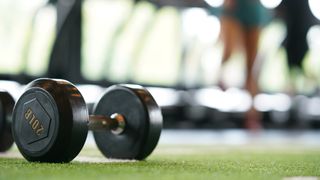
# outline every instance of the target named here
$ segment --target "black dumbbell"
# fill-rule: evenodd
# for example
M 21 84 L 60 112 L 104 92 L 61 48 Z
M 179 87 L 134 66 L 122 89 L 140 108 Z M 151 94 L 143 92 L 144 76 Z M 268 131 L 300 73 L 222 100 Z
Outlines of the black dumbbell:
M 94 106 L 93 115 L 89 116 L 86 104 L 81 94 L 75 86 L 66 80 L 38 79 L 28 84 L 26 91 L 21 96 L 14 107 L 13 118 L 13 136 L 18 148 L 22 154 L 28 161 L 51 162 L 68 162 L 75 158 L 82 148 L 85 142 L 88 130 L 93 130 L 96 143 L 101 152 L 108 158 L 127 159 L 134 159 L 141 160 L 146 158 L 153 150 L 156 146 L 159 139 L 162 127 L 162 115 L 159 107 L 149 92 L 140 86 L 132 85 L 116 85 L 109 87 Z
M 13 98 L 7 91 L 1 90 L 0 91 L 0 152 L 4 152 L 8 150 L 13 144 L 13 139 L 11 131 L 11 118 L 12 112 L 15 102 Z

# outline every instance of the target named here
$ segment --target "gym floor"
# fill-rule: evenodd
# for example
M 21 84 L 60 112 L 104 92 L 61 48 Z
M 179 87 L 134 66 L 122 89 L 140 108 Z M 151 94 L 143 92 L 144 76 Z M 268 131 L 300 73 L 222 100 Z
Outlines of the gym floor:
M 89 134 L 85 147 L 77 158 L 72 163 L 64 164 L 30 163 L 23 159 L 15 146 L 8 152 L 0 155 L 0 179 L 23 179 L 27 178 L 40 179 L 53 177 L 56 179 L 82 179 L 95 178 L 100 179 L 104 178 L 113 179 L 149 179 L 153 178 L 160 179 L 207 179 L 209 178 L 224 179 L 316 179 L 320 174 L 320 132 L 312 131 L 285 131 L 271 130 L 259 132 L 251 132 L 240 130 L 223 130 L 219 131 L 203 130 L 164 130 L 158 146 L 151 156 L 145 161 L 115 160 L 107 159 L 103 157 L 95 146 L 93 138 L 91 134 Z

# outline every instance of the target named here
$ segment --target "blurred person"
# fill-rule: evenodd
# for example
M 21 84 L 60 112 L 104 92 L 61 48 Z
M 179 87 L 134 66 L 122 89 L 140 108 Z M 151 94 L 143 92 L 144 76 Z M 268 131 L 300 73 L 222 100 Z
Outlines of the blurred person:
M 260 67 L 257 67 L 255 64 L 257 56 L 258 45 L 262 27 L 265 21 L 266 11 L 262 5 L 259 0 L 225 0 L 221 16 L 221 25 L 222 29 L 221 33 L 221 37 L 224 44 L 224 50 L 222 60 L 222 65 L 227 61 L 235 50 L 239 49 L 244 51 L 246 60 L 246 76 L 244 88 L 250 93 L 253 99 L 253 97 L 258 94 L 259 90 L 258 83 L 257 83 L 259 72 Z M 251 129 L 261 129 L 261 115 L 252 105 L 246 114 L 245 127 Z M 219 83 L 221 86 L 221 79 Z
M 292 94 L 296 94 L 298 90 L 297 89 L 296 82 L 299 76 L 308 77 L 309 80 L 314 81 L 315 77 L 310 76 L 303 68 L 303 61 L 309 49 L 307 41 L 307 34 L 311 26 L 315 25 L 318 22 L 311 12 L 308 1 L 306 0 L 283 0 L 277 9 L 277 13 L 283 20 L 287 31 L 285 39 L 283 43 L 283 47 L 285 48 L 289 70 L 289 76 L 288 93 Z

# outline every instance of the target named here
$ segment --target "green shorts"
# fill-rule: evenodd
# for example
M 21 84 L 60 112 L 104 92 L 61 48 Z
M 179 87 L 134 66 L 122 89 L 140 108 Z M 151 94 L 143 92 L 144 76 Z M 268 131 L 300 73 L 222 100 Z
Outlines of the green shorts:
M 268 12 L 266 8 L 261 4 L 259 0 L 235 0 L 235 5 L 233 9 L 231 10 L 227 9 L 223 9 L 222 11 L 222 15 L 231 17 L 239 21 L 239 23 L 243 26 L 247 28 L 254 27 L 259 27 L 265 25 L 267 22 L 268 16 Z

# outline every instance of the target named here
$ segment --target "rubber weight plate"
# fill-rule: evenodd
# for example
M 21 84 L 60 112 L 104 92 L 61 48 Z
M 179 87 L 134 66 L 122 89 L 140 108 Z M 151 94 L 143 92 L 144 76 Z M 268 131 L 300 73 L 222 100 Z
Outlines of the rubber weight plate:
M 38 79 L 28 84 L 27 89 L 16 103 L 13 114 L 13 136 L 18 148 L 24 157 L 29 161 L 50 162 L 69 162 L 79 153 L 83 146 L 87 135 L 87 130 L 88 114 L 84 100 L 82 96 L 75 86 L 68 82 L 63 80 Z
M 110 116 L 115 113 L 123 115 L 125 119 L 125 130 L 120 134 L 113 133 L 112 131 L 108 130 L 104 132 L 94 132 L 94 137 L 97 145 L 101 152 L 108 158 L 125 159 L 135 159 L 140 160 L 144 159 L 153 151 L 157 144 L 159 139 L 162 127 L 162 115 L 159 107 L 149 92 L 145 89 L 139 86 L 121 85 L 116 85 L 107 89 L 95 106 L 93 111 L 95 115 L 101 115 Z
M 12 145 L 14 141 L 12 135 L 11 131 L 11 127 L 12 113 L 15 102 L 13 98 L 7 91 L 2 91 L 1 89 L 0 94 L 0 152 L 4 152 L 8 150 Z

